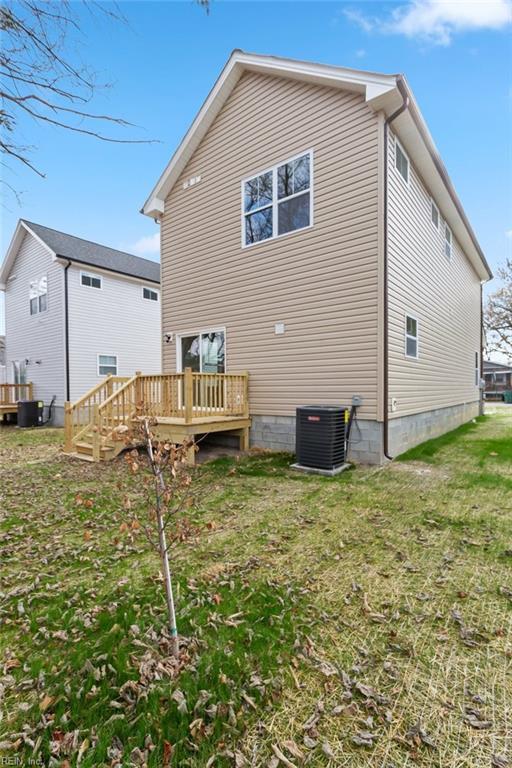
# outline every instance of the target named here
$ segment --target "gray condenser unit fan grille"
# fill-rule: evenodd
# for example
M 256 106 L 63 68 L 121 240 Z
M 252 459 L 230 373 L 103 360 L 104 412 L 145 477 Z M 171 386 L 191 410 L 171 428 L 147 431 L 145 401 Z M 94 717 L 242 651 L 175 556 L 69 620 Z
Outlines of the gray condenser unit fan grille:
M 345 463 L 346 431 L 348 409 L 340 406 L 303 406 L 296 409 L 296 449 L 297 461 L 300 466 L 328 470 L 335 469 Z

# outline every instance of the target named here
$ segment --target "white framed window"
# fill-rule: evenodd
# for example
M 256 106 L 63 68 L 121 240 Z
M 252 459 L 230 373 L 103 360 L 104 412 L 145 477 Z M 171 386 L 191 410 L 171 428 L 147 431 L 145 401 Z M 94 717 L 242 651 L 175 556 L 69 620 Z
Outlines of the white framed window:
M 12 362 L 13 376 L 13 384 L 27 384 L 26 364 L 25 360 L 18 360 Z
M 153 301 L 158 301 L 158 292 L 152 289 L 145 287 L 143 287 L 143 299 Z
M 417 318 L 411 315 L 406 315 L 405 322 L 405 353 L 406 357 L 418 359 L 419 355 L 419 324 Z
M 475 353 L 475 382 L 474 380 L 475 386 L 479 386 L 480 384 L 480 354 L 477 350 Z
M 431 199 L 431 219 L 432 223 L 437 230 L 439 230 L 440 218 L 439 210 L 433 199 Z
M 409 161 L 408 157 L 403 148 L 397 139 L 395 139 L 395 167 L 407 185 L 409 184 Z
M 309 150 L 242 181 L 242 248 L 313 226 L 313 150 Z
M 452 255 L 452 233 L 449 227 L 445 221 L 444 229 L 445 235 L 445 245 L 444 247 L 445 251 L 445 255 L 447 259 L 451 261 Z
M 117 355 L 106 355 L 98 354 L 98 375 L 101 376 L 113 375 L 117 375 L 118 366 Z
M 496 372 L 495 374 L 494 372 L 494 379 L 495 383 L 500 384 L 505 384 L 506 382 L 506 374 L 504 373 L 500 373 Z M 486 379 L 488 375 L 489 376 L 490 376 L 492 381 L 493 374 L 486 374 Z
M 37 279 L 30 282 L 29 291 L 29 306 L 31 315 L 35 315 L 47 311 L 48 307 L 47 286 L 47 276 L 45 275 Z
M 102 277 L 98 275 L 92 273 L 81 271 L 80 276 L 80 281 L 82 286 L 95 288 L 98 289 L 102 289 Z
M 225 373 L 226 367 L 226 332 L 224 328 L 206 329 L 195 332 L 185 333 L 178 335 L 176 348 L 177 360 L 177 371 L 182 372 L 187 368 L 191 368 L 193 372 L 204 373 Z

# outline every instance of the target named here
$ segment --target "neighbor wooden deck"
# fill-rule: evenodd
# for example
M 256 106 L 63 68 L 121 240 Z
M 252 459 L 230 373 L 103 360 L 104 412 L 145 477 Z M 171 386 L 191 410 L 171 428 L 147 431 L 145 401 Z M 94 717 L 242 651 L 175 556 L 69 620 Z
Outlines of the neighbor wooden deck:
M 151 418 L 153 432 L 157 437 L 179 444 L 199 434 L 223 431 L 233 432 L 239 437 L 241 450 L 248 449 L 250 424 L 247 373 L 227 374 L 194 373 L 187 368 L 184 373 L 145 375 L 137 372 L 132 378 L 108 377 L 74 404 L 65 403 L 65 452 L 69 455 L 89 461 L 110 460 L 127 447 L 126 438 L 118 428 L 123 425 L 131 428 L 143 417 Z M 190 450 L 189 461 L 193 463 L 195 451 Z
M 21 400 L 33 400 L 33 383 L 27 383 L 25 384 L 0 384 L 0 417 L 6 414 L 16 414 L 18 409 L 17 403 Z

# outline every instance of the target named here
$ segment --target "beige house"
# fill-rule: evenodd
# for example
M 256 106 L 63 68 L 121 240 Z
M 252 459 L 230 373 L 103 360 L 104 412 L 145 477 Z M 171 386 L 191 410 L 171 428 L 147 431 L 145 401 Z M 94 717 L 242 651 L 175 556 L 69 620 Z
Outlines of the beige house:
M 294 450 L 296 406 L 308 404 L 350 404 L 355 395 L 362 400 L 350 447 L 352 459 L 379 462 L 477 415 L 481 396 L 481 287 L 492 275 L 405 78 L 238 52 L 232 54 L 201 109 L 146 202 L 142 211 L 161 226 L 163 371 L 248 372 L 252 444 Z

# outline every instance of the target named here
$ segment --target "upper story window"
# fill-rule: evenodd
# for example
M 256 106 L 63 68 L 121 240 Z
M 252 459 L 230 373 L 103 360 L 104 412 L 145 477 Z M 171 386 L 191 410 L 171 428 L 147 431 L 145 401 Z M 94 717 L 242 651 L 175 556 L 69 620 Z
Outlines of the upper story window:
M 81 272 L 80 275 L 81 286 L 91 287 L 99 289 L 103 288 L 102 287 L 102 278 L 99 276 L 91 273 L 85 272 Z
M 419 349 L 418 345 L 419 339 L 419 333 L 418 320 L 412 316 L 406 315 L 405 342 L 405 353 L 407 357 L 415 358 L 419 358 Z
M 439 210 L 434 201 L 432 199 L 431 202 L 431 219 L 433 224 L 438 231 L 439 229 L 440 217 Z
M 30 314 L 33 315 L 46 311 L 48 307 L 47 294 L 47 276 L 45 275 L 38 279 L 30 282 L 29 294 L 30 310 Z
M 448 225 L 445 222 L 445 255 L 450 261 L 452 257 L 452 233 Z
M 158 301 L 158 292 L 154 290 L 150 289 L 146 287 L 143 287 L 143 298 L 147 300 L 154 301 Z
M 113 375 L 117 375 L 117 356 L 113 355 L 98 355 L 98 375 L 102 376 Z
M 477 350 L 475 353 L 475 386 L 479 386 L 480 384 L 480 354 Z
M 263 172 L 242 182 L 243 209 L 242 220 L 242 245 L 246 246 L 311 226 L 312 222 L 312 196 L 311 192 L 312 170 L 312 152 L 309 151 Z
M 404 180 L 408 184 L 409 182 L 409 162 L 408 158 L 403 149 L 397 140 L 395 140 L 395 166 L 398 171 Z

